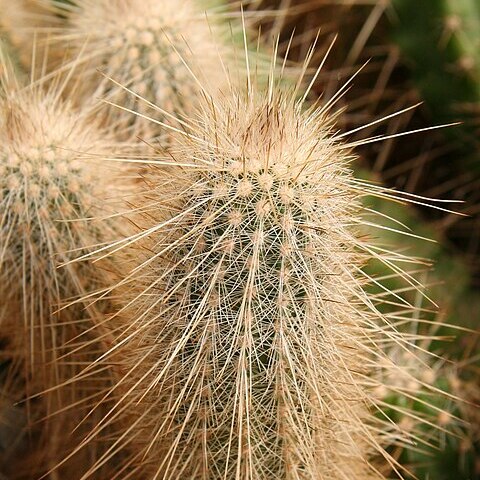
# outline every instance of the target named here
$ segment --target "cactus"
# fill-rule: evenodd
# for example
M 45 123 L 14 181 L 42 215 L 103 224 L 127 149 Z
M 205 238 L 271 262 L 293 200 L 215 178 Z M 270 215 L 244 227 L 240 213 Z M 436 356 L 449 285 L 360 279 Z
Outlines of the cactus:
M 2 397 L 19 402 L 27 417 L 28 456 L 20 462 L 2 461 L 18 479 L 30 479 L 46 473 L 66 456 L 69 448 L 76 448 L 86 430 L 94 427 L 87 421 L 74 435 L 70 434 L 90 408 L 92 391 L 100 391 L 108 385 L 107 375 L 94 376 L 71 383 L 85 364 L 93 361 L 101 352 L 100 340 L 91 335 L 92 316 L 101 316 L 99 308 L 68 307 L 68 303 L 98 284 L 97 274 L 90 264 L 67 264 L 72 257 L 71 250 L 80 251 L 87 245 L 110 238 L 109 222 L 100 229 L 87 219 L 95 212 L 100 193 L 105 197 L 103 179 L 109 170 L 88 157 L 89 152 L 114 148 L 112 137 L 107 131 L 101 130 L 92 118 L 95 112 L 86 106 L 84 111 L 74 110 L 71 105 L 61 100 L 62 88 L 58 78 L 48 85 L 42 80 L 21 88 L 11 75 L 3 83 L 3 94 L 0 99 L 0 324 L 7 348 L 2 352 Z M 71 466 L 77 471 L 87 467 L 97 447 L 93 445 L 83 458 L 73 457 Z M 76 343 L 80 338 L 83 348 L 78 353 Z M 7 450 L 6 455 L 18 455 Z M 62 473 L 71 479 L 66 469 Z M 2 68 L 8 74 L 12 69 Z M 67 267 L 58 269 L 65 262 Z
M 13 47 L 7 35 L 3 34 L 0 28 L 0 76 L 3 80 L 0 84 L 0 96 L 3 96 L 3 91 L 7 88 L 14 82 L 21 82 L 24 78 L 24 73 L 20 65 L 18 58 L 18 52 Z
M 385 201 L 379 198 L 368 198 L 366 207 L 379 212 L 386 218 L 393 218 L 421 237 L 434 239 L 435 243 L 425 241 L 420 238 L 400 237 L 391 231 L 385 230 L 378 236 L 384 245 L 392 245 L 408 254 L 414 252 L 416 256 L 434 260 L 433 268 L 420 274 L 434 299 L 439 299 L 439 308 L 437 312 L 425 306 L 423 318 L 427 323 L 417 326 L 415 333 L 419 337 L 418 347 L 424 351 L 435 354 L 437 358 L 431 368 L 424 368 L 417 380 L 401 375 L 396 376 L 397 387 L 408 385 L 411 392 L 415 392 L 420 401 L 403 397 L 393 389 L 380 388 L 377 393 L 385 402 L 413 410 L 418 418 L 429 417 L 434 423 L 420 423 L 409 418 L 404 420 L 402 426 L 418 439 L 416 449 L 396 450 L 401 464 L 407 468 L 419 479 L 433 478 L 441 480 L 459 479 L 466 480 L 478 478 L 475 461 L 478 456 L 480 438 L 478 432 L 476 415 L 479 403 L 478 390 L 475 385 L 478 374 L 474 368 L 462 369 L 461 365 L 476 364 L 474 348 L 466 348 L 466 339 L 477 339 L 476 313 L 480 306 L 475 292 L 470 291 L 470 273 L 462 258 L 452 254 L 445 245 L 445 240 L 430 226 L 421 220 L 418 214 L 405 206 Z M 392 291 L 401 291 L 411 304 L 418 304 L 418 292 L 413 288 L 406 292 L 402 282 L 388 274 L 388 270 L 377 261 L 369 265 L 368 273 L 383 272 L 385 283 Z M 410 355 L 397 346 L 388 351 L 392 359 L 404 358 L 408 365 Z M 433 397 L 421 383 L 432 384 L 446 395 Z M 375 286 L 369 289 L 370 295 L 384 295 L 381 288 Z M 386 305 L 380 308 L 384 314 L 392 311 L 396 305 Z M 449 343 L 431 340 L 435 337 L 449 339 Z M 367 172 L 361 172 L 362 177 L 373 179 Z M 418 359 L 412 358 L 412 370 Z
M 57 53 L 56 57 L 64 56 L 67 47 L 67 57 L 76 63 L 81 56 L 84 65 L 83 82 L 72 92 L 81 102 L 93 96 L 103 96 L 129 110 L 135 109 L 145 115 L 166 120 L 160 111 L 117 88 L 98 74 L 98 70 L 163 110 L 170 112 L 182 111 L 190 106 L 201 93 L 199 82 L 218 88 L 217 80 L 223 77 L 218 70 L 222 68 L 221 58 L 227 64 L 234 52 L 226 52 L 224 38 L 228 39 L 231 34 L 228 24 L 218 20 L 226 16 L 226 6 L 217 5 L 218 2 L 182 1 L 180 5 L 169 0 L 159 1 L 117 0 L 111 1 L 76 0 L 68 3 L 54 1 L 51 8 L 52 16 L 61 16 L 64 20 L 63 24 L 52 32 L 48 28 L 43 30 L 43 34 L 49 34 L 50 49 Z M 141 118 L 128 114 L 124 116 L 126 126 L 134 120 L 135 126 L 148 126 L 157 133 L 158 129 L 153 122 L 142 122 Z M 115 121 L 119 120 L 119 109 L 114 109 Z M 149 132 L 135 130 L 135 134 L 145 135 Z M 189 68 L 184 65 L 188 60 Z
M 395 292 L 389 292 L 404 308 L 382 316 L 376 305 L 382 298 L 368 296 L 364 284 L 377 281 L 363 272 L 362 267 L 369 258 L 381 259 L 400 277 L 413 282 L 399 267 L 409 257 L 381 251 L 359 234 L 356 227 L 362 223 L 362 195 L 389 196 L 387 192 L 354 179 L 349 168 L 354 157 L 335 129 L 329 106 L 302 111 L 302 101 L 295 101 L 296 92 L 283 92 L 273 79 L 267 92 L 258 91 L 252 78 L 245 94 L 236 89 L 204 99 L 183 133 L 173 129 L 167 158 L 145 159 L 146 168 L 142 176 L 147 191 L 132 201 L 136 233 L 112 245 L 112 270 L 117 272 L 117 284 L 111 289 L 116 308 L 109 323 L 114 344 L 94 365 L 110 365 L 118 379 L 107 397 L 116 404 L 87 441 L 92 441 L 112 422 L 119 425 L 115 443 L 105 457 L 124 447 L 132 453 L 117 469 L 129 478 L 168 479 L 364 479 L 383 478 L 376 462 L 380 456 L 397 471 L 399 467 L 384 449 L 391 444 L 407 444 L 409 439 L 385 417 L 371 414 L 387 405 L 374 393 L 400 373 L 415 382 L 415 369 L 404 369 L 386 355 L 390 344 L 410 352 L 408 368 L 415 357 L 415 336 L 396 330 L 395 322 L 416 324 L 415 309 Z M 409 411 L 389 405 L 398 415 L 409 417 Z M 409 384 L 393 389 L 409 396 Z
M 47 56 L 45 51 L 42 47 L 46 45 L 40 42 L 35 30 L 39 29 L 55 28 L 59 26 L 59 19 L 50 15 L 46 4 L 35 0 L 0 0 L 0 30 L 3 29 L 7 34 L 11 42 L 18 52 L 18 59 L 24 68 L 30 71 L 34 66 L 39 67 L 32 63 L 32 51 L 41 57 Z
M 197 48 L 190 20 L 163 35 L 166 43 L 142 27 L 145 18 L 155 21 L 153 1 L 139 5 L 131 0 L 109 2 L 108 19 L 133 19 L 120 10 L 136 5 L 135 18 L 144 14 L 133 30 L 124 26 L 117 60 L 97 46 L 112 39 L 106 25 L 107 2 L 75 1 L 56 2 L 53 11 L 68 22 L 54 40 L 72 34 L 72 63 L 84 63 L 76 57 L 88 40 L 91 57 L 84 77 L 79 77 L 81 112 L 60 100 L 61 90 L 32 86 L 24 90 L 4 84 L 0 188 L 3 211 L 0 241 L 0 282 L 13 286 L 0 300 L 2 331 L 12 343 L 2 353 L 8 367 L 0 400 L 0 418 L 11 417 L 12 402 L 32 392 L 45 391 L 40 409 L 30 400 L 25 405 L 35 414 L 28 421 L 50 416 L 42 432 L 26 427 L 38 443 L 24 471 L 16 472 L 16 478 L 33 478 L 58 466 L 62 478 L 263 479 L 380 479 L 387 475 L 379 459 L 399 475 L 395 451 L 418 439 L 423 449 L 454 415 L 443 412 L 445 399 L 431 401 L 440 382 L 422 349 L 427 334 L 416 319 L 415 297 L 423 295 L 420 283 L 400 266 L 417 260 L 375 244 L 359 230 L 365 218 L 360 201 L 365 194 L 389 198 L 390 192 L 354 179 L 349 168 L 354 156 L 336 129 L 328 106 L 304 111 L 294 92 L 281 92 L 272 78 L 268 92 L 256 91 L 256 78 L 248 81 L 247 95 L 218 75 L 217 37 L 209 40 L 216 58 L 182 49 L 182 44 Z M 134 195 L 131 221 L 137 232 L 111 244 L 111 255 L 105 245 L 110 218 L 100 227 L 83 219 L 92 215 L 100 176 L 78 150 L 104 154 L 105 139 L 86 110 L 92 91 L 139 113 L 138 117 L 123 116 L 111 129 L 125 124 L 137 127 L 142 115 L 159 116 L 170 133 L 167 152 L 133 160 L 144 164 L 140 177 L 147 191 Z M 70 263 L 73 248 L 90 258 L 89 242 L 99 246 L 98 255 L 112 258 L 107 270 L 117 283 L 111 290 L 115 313 L 107 322 L 100 307 L 81 310 L 84 302 L 56 311 L 79 294 L 101 289 L 91 263 Z M 64 447 L 60 434 L 75 427 L 77 420 L 61 414 L 91 403 L 99 424 L 93 419 Z M 167 62 L 166 94 L 158 95 L 151 74 L 166 64 L 151 62 L 150 48 L 174 62 Z M 96 66 L 149 101 L 116 90 L 94 77 Z M 179 131 L 167 125 L 172 113 L 194 111 Z M 173 10 L 170 2 L 158 14 L 187 14 L 193 2 Z M 193 74 L 203 61 L 213 66 L 198 83 Z M 407 465 L 418 456 L 415 448 L 403 453 Z M 186 15 L 194 24 L 209 25 L 203 18 Z M 114 386 L 103 380 L 110 372 L 117 378 Z M 29 322 L 19 330 L 19 310 Z M 439 430 L 432 432 L 431 418 L 438 420 Z M 373 259 L 376 266 L 366 271 L 364 263 Z M 150 131 L 142 118 L 141 133 Z M 76 456 L 88 446 L 88 456 Z M 93 316 L 98 328 L 90 328 Z M 216 93 L 217 82 L 225 87 Z
M 440 349 L 426 338 L 418 345 L 427 351 L 435 352 L 438 358 L 432 369 L 425 369 L 418 377 L 425 382 L 433 382 L 434 387 L 444 392 L 444 396 L 433 396 L 426 391 L 420 382 L 414 382 L 401 376 L 397 378 L 397 385 L 408 383 L 410 391 L 415 393 L 416 398 L 404 399 L 394 391 L 379 390 L 378 394 L 390 403 L 415 412 L 415 416 L 403 420 L 403 425 L 417 441 L 416 448 L 396 450 L 401 464 L 412 472 L 412 478 L 447 480 L 466 480 L 477 479 L 479 474 L 477 461 L 480 444 L 480 438 L 478 428 L 478 410 L 480 397 L 478 387 L 478 369 L 463 369 L 462 364 L 466 365 L 476 359 L 458 360 L 447 348 Z M 390 352 L 391 358 L 398 358 L 404 354 L 397 348 Z M 432 323 L 430 331 L 436 330 L 438 326 Z M 429 422 L 418 422 L 423 418 L 430 418 Z M 468 334 L 471 338 L 472 331 Z
M 436 385 L 451 394 L 451 398 L 437 403 L 434 407 L 439 408 L 443 411 L 436 414 L 436 422 L 444 431 L 436 442 L 437 446 L 432 446 L 426 449 L 413 450 L 403 453 L 401 460 L 404 465 L 412 465 L 419 478 L 434 478 L 440 480 L 477 480 L 480 474 L 478 462 L 478 457 L 480 446 L 480 439 L 478 431 L 478 410 L 480 398 L 477 381 L 475 379 L 467 381 L 457 374 L 454 368 L 443 367 L 440 371 L 437 378 Z M 415 410 L 421 412 L 426 410 L 419 405 L 414 405 Z M 428 432 L 420 430 L 419 434 L 427 438 Z
M 440 0 L 433 2 L 416 2 L 412 0 L 394 0 L 393 4 L 398 17 L 393 37 L 411 64 L 416 84 L 435 118 L 446 122 L 457 120 L 464 122 L 462 126 L 447 132 L 458 144 L 463 155 L 468 157 L 469 165 L 478 171 L 479 162 L 478 147 L 478 116 L 480 108 L 480 4 L 475 0 Z

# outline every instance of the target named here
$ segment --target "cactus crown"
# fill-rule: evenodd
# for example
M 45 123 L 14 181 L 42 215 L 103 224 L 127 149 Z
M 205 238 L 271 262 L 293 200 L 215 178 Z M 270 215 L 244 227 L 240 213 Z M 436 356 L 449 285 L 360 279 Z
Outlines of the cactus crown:
M 93 200 L 90 167 L 79 151 L 85 152 L 98 146 L 98 135 L 93 124 L 79 118 L 77 112 L 73 111 L 54 94 L 45 94 L 40 88 L 31 87 L 7 93 L 0 106 L 1 116 L 0 120 L 1 128 L 0 168 L 2 173 L 0 183 L 1 202 L 4 207 L 4 223 L 7 228 L 2 230 L 2 248 L 20 252 L 29 252 L 39 261 L 48 263 L 53 255 L 78 246 L 82 230 L 76 225 L 65 221 L 86 217 Z M 88 244 L 89 235 L 84 235 L 83 244 Z
M 127 108 L 141 111 L 145 114 L 151 114 L 152 110 L 145 102 L 139 102 L 132 96 L 112 87 L 112 82 L 99 82 L 98 69 L 152 103 L 170 111 L 183 111 L 193 103 L 200 90 L 196 77 L 207 78 L 213 83 L 218 76 L 210 74 L 218 67 L 222 40 L 227 34 L 224 25 L 220 27 L 214 12 L 207 17 L 200 3 L 189 0 L 177 4 L 168 0 L 159 1 L 117 0 L 111 1 L 75 0 L 72 4 L 54 3 L 54 9 L 66 17 L 66 24 L 59 30 L 55 30 L 51 36 L 53 51 L 63 52 L 66 39 L 75 59 L 86 49 L 90 53 L 82 55 L 82 62 L 87 65 L 83 88 L 73 93 L 83 99 L 91 98 L 92 93 L 106 95 L 115 102 Z M 130 115 L 124 119 L 127 125 L 136 118 Z M 187 58 L 191 67 L 184 66 Z M 138 116 L 136 126 L 142 123 Z M 142 130 L 143 135 L 149 134 Z

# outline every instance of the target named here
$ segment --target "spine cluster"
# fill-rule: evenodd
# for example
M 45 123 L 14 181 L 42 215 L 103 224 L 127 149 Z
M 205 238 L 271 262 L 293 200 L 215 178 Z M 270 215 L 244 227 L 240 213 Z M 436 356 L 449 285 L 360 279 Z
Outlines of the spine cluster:
M 27 458 L 21 465 L 10 462 L 17 478 L 31 478 L 53 469 L 81 439 L 81 427 L 77 435 L 72 433 L 90 408 L 89 400 L 93 389 L 103 389 L 108 382 L 106 376 L 72 382 L 82 369 L 99 355 L 99 341 L 91 336 L 92 318 L 99 315 L 97 307 L 84 309 L 80 304 L 69 308 L 69 303 L 84 295 L 98 283 L 97 274 L 86 264 L 68 264 L 85 248 L 108 237 L 106 223 L 100 230 L 87 220 L 95 211 L 101 184 L 101 166 L 92 164 L 87 152 L 99 149 L 107 141 L 86 112 L 78 112 L 62 100 L 57 86 L 45 91 L 39 83 L 24 87 L 13 86 L 4 82 L 4 94 L 0 101 L 0 234 L 0 323 L 4 342 L 2 376 L 2 396 L 16 403 L 25 417 L 20 447 L 15 441 L 5 447 L 4 460 L 19 454 Z M 79 339 L 84 345 L 80 353 L 76 351 Z
M 62 28 L 54 31 L 49 41 L 54 52 L 65 51 L 65 41 L 69 47 L 71 60 L 76 63 L 78 58 L 85 64 L 85 80 L 81 88 L 81 99 L 88 100 L 93 95 L 100 95 L 128 110 L 133 110 L 157 120 L 165 120 L 165 116 L 159 113 L 155 106 L 170 114 L 188 111 L 202 91 L 202 85 L 208 84 L 213 88 L 219 87 L 218 79 L 223 78 L 221 60 L 227 61 L 226 47 L 222 46 L 224 36 L 229 38 L 230 31 L 218 21 L 217 15 L 224 12 L 225 7 L 215 6 L 208 15 L 200 2 L 185 0 L 179 4 L 168 0 L 116 0 L 110 1 L 76 0 L 70 4 L 58 3 L 53 11 L 65 16 L 66 20 Z M 127 112 L 124 116 L 123 126 L 134 126 L 135 134 L 150 135 L 158 133 L 158 126 L 152 122 L 145 122 Z M 98 70 L 126 89 L 117 88 L 110 80 L 101 80 Z M 118 118 L 120 109 L 112 109 L 112 116 Z M 139 101 L 137 95 L 148 101 Z

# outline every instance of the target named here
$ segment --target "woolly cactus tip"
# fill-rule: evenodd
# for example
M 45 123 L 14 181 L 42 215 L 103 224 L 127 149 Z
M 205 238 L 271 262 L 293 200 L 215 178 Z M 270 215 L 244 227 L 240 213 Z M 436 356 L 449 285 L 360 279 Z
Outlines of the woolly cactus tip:
M 207 15 L 204 10 L 208 5 L 190 0 L 182 1 L 180 5 L 169 0 L 157 1 L 118 0 L 110 1 L 76 0 L 67 4 L 55 1 L 51 10 L 65 16 L 65 24 L 50 34 L 49 42 L 54 52 L 65 52 L 65 39 L 68 43 L 67 55 L 73 54 L 73 59 L 78 60 L 80 52 L 89 51 L 79 60 L 86 65 L 85 80 L 81 88 L 73 92 L 82 101 L 94 94 L 100 94 L 130 109 L 140 110 L 147 115 L 153 112 L 145 102 L 139 102 L 132 96 L 113 88 L 111 82 L 101 82 L 97 70 L 101 70 L 108 76 L 154 104 L 170 112 L 187 110 L 201 91 L 199 81 L 215 86 L 219 76 L 217 71 L 226 48 L 222 43 L 223 38 L 229 39 L 231 33 L 225 16 L 217 15 L 227 8 L 212 7 Z M 127 114 L 125 122 L 134 118 Z M 135 123 L 142 123 L 138 116 Z M 188 60 L 189 68 L 184 64 Z M 149 123 L 151 129 L 155 124 Z

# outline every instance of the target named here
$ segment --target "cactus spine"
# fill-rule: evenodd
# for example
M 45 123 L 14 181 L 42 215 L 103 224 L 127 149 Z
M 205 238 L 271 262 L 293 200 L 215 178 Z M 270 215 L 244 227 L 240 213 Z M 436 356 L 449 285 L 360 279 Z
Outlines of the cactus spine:
M 118 284 L 112 289 L 118 310 L 108 323 L 113 348 L 91 363 L 79 378 L 94 378 L 97 371 L 111 370 L 118 380 L 105 399 L 115 404 L 81 444 L 95 445 L 95 436 L 107 437 L 106 427 L 118 428 L 115 441 L 78 475 L 103 479 L 102 467 L 126 446 L 131 455 L 116 461 L 109 478 L 216 479 L 381 479 L 375 459 L 382 454 L 395 470 L 396 462 L 384 450 L 389 444 L 406 444 L 409 438 L 387 420 L 373 418 L 371 410 L 387 406 L 377 389 L 394 389 L 396 394 L 416 395 L 418 383 L 412 374 L 423 361 L 413 354 L 415 335 L 397 332 L 394 321 L 404 324 L 413 308 L 395 292 L 387 292 L 403 307 L 389 316 L 376 310 L 382 295 L 370 296 L 364 289 L 370 279 L 361 269 L 368 258 L 380 259 L 412 286 L 412 279 L 395 264 L 412 260 L 369 244 L 354 227 L 362 222 L 361 195 L 381 192 L 354 180 L 348 166 L 354 157 L 335 131 L 328 107 L 304 111 L 293 93 L 280 93 L 272 80 L 270 91 L 259 94 L 250 81 L 247 96 L 234 89 L 204 100 L 183 133 L 173 130 L 167 158 L 158 157 L 141 172 L 148 192 L 138 196 L 133 214 L 138 232 L 113 246 Z M 41 385 L 55 389 L 77 377 L 78 369 L 63 369 L 64 344 L 83 334 L 81 318 L 62 313 L 54 327 L 51 307 L 82 291 L 90 273 L 71 265 L 57 278 L 52 254 L 60 253 L 60 263 L 68 262 L 67 250 L 100 240 L 90 228 L 83 233 L 74 226 L 90 211 L 82 194 L 92 188 L 84 169 L 73 167 L 75 155 L 54 157 L 47 152 L 80 148 L 66 135 L 45 140 L 55 130 L 47 103 L 27 118 L 9 104 L 3 163 L 8 181 L 1 190 L 7 200 L 4 273 L 7 280 L 22 278 L 22 287 L 5 303 L 33 311 L 40 328 L 29 327 L 34 348 L 40 330 L 40 363 L 33 348 L 23 360 L 31 372 L 35 363 L 43 366 Z M 176 90 L 194 78 L 181 61 L 170 73 L 187 72 L 188 76 L 161 83 L 172 89 L 164 99 L 144 76 L 155 63 L 147 51 L 148 64 L 141 61 L 148 46 L 161 51 L 158 38 L 142 22 L 129 25 L 117 45 L 124 55 L 113 67 L 107 55 L 99 63 L 113 76 L 164 109 L 176 110 L 187 95 Z M 47 258 L 47 282 L 35 291 L 36 263 Z M 387 357 L 390 345 L 407 352 L 408 370 Z M 59 111 L 60 122 L 78 142 L 81 121 L 69 122 Z M 66 12 L 104 8 L 101 3 L 84 1 L 65 7 Z M 151 106 L 125 96 L 126 108 L 147 112 Z M 122 15 L 134 2 L 114 2 Z M 65 405 L 63 397 L 58 405 L 47 407 L 47 416 Z M 41 130 L 46 144 L 38 147 L 34 137 Z M 110 94 L 109 88 L 94 82 L 93 89 Z M 18 265 L 34 265 L 26 278 Z M 401 403 L 395 413 L 414 416 Z M 56 96 L 46 101 L 56 109 L 61 103 Z M 87 179 L 82 189 L 69 180 Z M 43 311 L 48 311 L 48 329 L 44 329 Z M 81 151 L 93 147 L 84 137 Z M 147 3 L 147 13 L 154 15 L 153 4 Z M 199 95 L 195 80 L 190 94 Z M 37 213 L 48 198 L 42 218 Z M 401 382 L 387 383 L 401 373 Z M 24 284 L 35 301 L 27 300 Z M 52 221 L 55 211 L 64 222 Z M 78 401 L 72 392 L 70 407 Z M 21 151 L 27 139 L 33 144 Z M 104 389 L 95 387 L 95 398 Z M 17 127 L 25 122 L 27 133 Z M 45 452 L 50 461 L 58 456 Z M 52 185 L 58 196 L 49 194 Z
M 283 93 L 272 79 L 268 92 L 258 92 L 251 80 L 247 94 L 233 90 L 207 98 L 183 133 L 174 130 L 167 158 L 156 157 L 143 174 L 147 192 L 137 196 L 133 212 L 138 232 L 111 247 L 119 279 L 111 292 L 118 305 L 110 323 L 115 345 L 96 363 L 109 365 L 118 377 L 110 396 L 116 404 L 90 441 L 112 422 L 122 424 L 113 448 L 128 447 L 132 455 L 119 468 L 130 468 L 129 478 L 165 479 L 362 479 L 383 478 L 374 459 L 381 454 L 396 468 L 396 464 L 383 448 L 392 443 L 408 443 L 401 430 L 387 420 L 373 416 L 370 411 L 386 405 L 373 394 L 400 372 L 413 379 L 412 373 L 391 361 L 385 352 L 390 344 L 413 351 L 408 360 L 416 359 L 413 338 L 396 330 L 395 322 L 406 323 L 413 308 L 405 301 L 403 311 L 381 315 L 364 288 L 370 279 L 361 269 L 369 257 L 382 258 L 382 249 L 369 244 L 355 229 L 362 221 L 360 198 L 369 193 L 382 196 L 382 192 L 353 179 L 349 166 L 354 157 L 335 130 L 328 106 L 304 111 L 293 93 Z M 408 259 L 389 252 L 384 260 L 398 276 L 409 277 L 397 266 Z M 409 392 L 408 387 L 394 386 L 398 394 Z
M 434 2 L 423 2 L 419 4 L 411 0 L 393 0 L 393 4 L 399 20 L 394 31 L 394 39 L 412 66 L 415 82 L 435 118 L 442 122 L 461 121 L 463 125 L 445 132 L 458 143 L 461 157 L 467 157 L 467 165 L 478 171 L 479 160 L 478 151 L 478 118 L 480 106 L 480 4 L 475 0 L 441 0 Z
M 140 1 L 136 0 L 76 0 L 68 4 L 53 2 L 53 10 L 65 18 L 65 25 L 53 32 L 51 40 L 53 50 L 64 52 L 66 43 L 75 61 L 85 49 L 90 53 L 83 55 L 85 74 L 83 88 L 73 92 L 81 101 L 94 95 L 102 95 L 125 108 L 139 110 L 147 116 L 163 117 L 153 107 L 120 89 L 115 89 L 110 81 L 101 81 L 98 70 L 160 108 L 169 112 L 183 111 L 195 102 L 195 98 L 200 94 L 199 80 L 214 87 L 218 78 L 224 78 L 217 73 L 221 65 L 219 53 L 226 60 L 221 38 L 229 38 L 230 32 L 227 24 L 221 25 L 216 16 L 227 7 L 214 6 L 207 15 L 201 1 L 185 0 L 180 4 L 166 0 L 161 1 L 155 0 Z M 148 126 L 156 132 L 153 122 L 142 122 L 140 118 L 128 114 L 123 117 L 127 125 L 136 117 L 136 126 Z M 116 108 L 113 113 L 118 117 L 120 111 Z M 184 66 L 187 60 L 189 67 Z
M 113 146 L 109 135 L 101 131 L 91 118 L 91 110 L 77 111 L 61 100 L 62 88 L 58 78 L 48 86 L 41 80 L 21 89 L 10 76 L 3 84 L 3 95 L 0 100 L 0 322 L 6 347 L 3 352 L 7 367 L 5 375 L 3 397 L 20 403 L 27 411 L 26 434 L 30 446 L 21 455 L 28 457 L 20 463 L 11 461 L 5 462 L 18 479 L 37 477 L 54 468 L 81 439 L 82 427 L 75 436 L 70 434 L 91 407 L 90 402 L 92 391 L 101 390 L 107 385 L 106 375 L 89 378 L 72 384 L 71 380 L 100 353 L 98 341 L 89 334 L 92 316 L 99 315 L 98 309 L 78 307 L 65 308 L 67 303 L 82 295 L 98 281 L 91 265 L 79 264 L 58 267 L 72 259 L 70 250 L 81 251 L 84 247 L 108 237 L 108 224 L 99 230 L 87 220 L 94 212 L 98 192 L 102 191 L 101 174 L 105 169 L 92 163 L 86 154 Z M 72 460 L 78 472 L 87 466 L 95 454 L 96 445 L 91 445 L 90 450 L 83 459 Z M 82 352 L 76 352 L 76 343 L 81 338 L 84 345 Z

